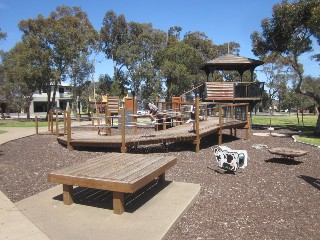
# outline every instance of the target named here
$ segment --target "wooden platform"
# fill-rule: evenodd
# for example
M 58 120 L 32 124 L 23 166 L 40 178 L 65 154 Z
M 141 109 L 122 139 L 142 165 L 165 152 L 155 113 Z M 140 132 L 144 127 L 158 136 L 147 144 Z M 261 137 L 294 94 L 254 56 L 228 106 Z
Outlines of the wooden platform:
M 127 149 L 131 147 L 136 147 L 140 145 L 161 144 L 165 144 L 174 142 L 191 141 L 196 141 L 197 137 L 195 133 L 188 131 L 192 125 L 192 123 L 181 125 L 164 130 L 160 131 L 155 131 L 148 135 L 141 135 L 138 133 L 134 135 L 125 135 L 125 145 Z M 111 148 L 109 147 L 122 148 L 122 139 L 121 135 L 107 136 L 99 136 L 96 132 L 78 131 L 79 132 L 74 131 L 72 134 L 72 140 L 68 143 L 73 147 L 78 147 L 82 146 L 89 147 L 100 147 Z M 200 139 L 206 136 L 213 134 L 218 133 L 220 129 L 219 124 L 219 117 L 208 117 L 207 121 L 200 121 L 199 125 L 199 133 Z M 247 122 L 233 119 L 229 120 L 227 118 L 223 120 L 222 129 L 229 129 L 244 128 L 247 124 Z M 66 135 L 58 138 L 57 139 L 60 144 L 66 145 L 68 144 Z
M 72 191 L 74 185 L 84 187 L 113 191 L 113 208 L 115 214 L 123 214 L 125 206 L 124 199 L 124 193 L 131 193 L 135 192 L 159 176 L 159 182 L 165 182 L 165 172 L 177 163 L 177 158 L 170 156 L 158 156 L 116 153 L 112 153 L 107 155 L 92 159 L 84 163 L 52 172 L 48 174 L 48 181 L 63 184 L 63 200 L 65 204 L 69 205 L 74 202 Z

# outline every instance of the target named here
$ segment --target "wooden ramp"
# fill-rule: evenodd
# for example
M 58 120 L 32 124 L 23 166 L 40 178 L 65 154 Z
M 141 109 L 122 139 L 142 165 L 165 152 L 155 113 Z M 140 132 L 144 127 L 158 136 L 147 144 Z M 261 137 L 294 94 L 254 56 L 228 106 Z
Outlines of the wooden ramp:
M 137 147 L 141 145 L 160 144 L 164 144 L 176 142 L 191 141 L 197 144 L 197 139 L 202 140 L 200 139 L 204 137 L 213 134 L 217 134 L 223 129 L 232 129 L 243 128 L 247 125 L 247 121 L 243 121 L 232 119 L 223 119 L 222 129 L 220 128 L 219 123 L 219 117 L 208 117 L 207 121 L 199 121 L 199 139 L 196 133 L 188 131 L 192 125 L 192 123 L 181 125 L 164 130 L 159 131 L 155 131 L 148 135 L 138 133 L 134 135 L 125 135 L 125 142 L 124 144 L 127 150 L 128 149 L 133 147 Z M 72 138 L 69 142 L 69 146 L 74 147 L 93 147 L 116 148 L 123 148 L 122 135 L 107 136 L 103 136 L 97 135 L 96 131 L 92 132 L 84 131 L 80 131 L 72 133 Z M 67 136 L 57 137 L 58 142 L 64 145 L 68 145 Z

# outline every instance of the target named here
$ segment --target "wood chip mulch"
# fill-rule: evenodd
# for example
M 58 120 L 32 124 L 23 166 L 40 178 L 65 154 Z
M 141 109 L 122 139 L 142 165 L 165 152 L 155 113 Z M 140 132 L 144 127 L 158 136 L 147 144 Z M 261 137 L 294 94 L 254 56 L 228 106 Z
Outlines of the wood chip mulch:
M 217 143 L 217 136 L 208 136 L 202 140 L 200 153 L 195 153 L 193 143 L 178 143 L 170 144 L 166 148 L 161 145 L 139 147 L 137 150 L 129 149 L 133 153 L 162 154 L 177 156 L 179 163 L 166 174 L 167 180 L 200 184 L 202 189 L 196 201 L 173 226 L 167 235 L 166 239 L 299 239 L 320 239 L 320 149 L 310 145 L 294 142 L 291 135 L 298 133 L 288 129 L 274 129 L 278 136 L 258 135 L 252 133 L 269 133 L 263 129 L 252 129 L 249 140 L 243 140 L 245 133 L 238 129 L 238 138 L 229 136 L 229 131 L 224 132 L 223 145 L 227 146 L 232 149 L 244 149 L 248 151 L 249 158 L 248 165 L 245 169 L 241 169 L 235 174 L 229 174 L 218 168 L 211 148 Z M 47 172 L 82 162 L 94 157 L 109 153 L 96 149 L 68 151 L 65 147 L 57 143 L 55 136 L 38 135 L 12 141 L 0 146 L 0 190 L 14 202 L 16 202 L 50 188 L 56 185 L 47 182 Z M 273 155 L 266 148 L 285 147 L 308 151 L 307 155 L 292 160 Z

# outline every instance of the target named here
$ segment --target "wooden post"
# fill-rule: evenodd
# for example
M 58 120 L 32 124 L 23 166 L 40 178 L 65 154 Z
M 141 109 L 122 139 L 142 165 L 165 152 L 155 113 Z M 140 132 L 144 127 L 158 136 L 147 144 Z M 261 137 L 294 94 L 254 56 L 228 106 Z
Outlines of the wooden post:
M 51 135 L 53 135 L 53 113 L 51 109 L 50 114 L 50 125 Z
M 56 112 L 56 136 L 58 139 L 59 135 L 59 123 L 58 112 Z
M 166 130 L 166 113 L 164 113 L 163 118 L 163 125 L 162 123 L 163 127 L 163 130 Z
M 36 135 L 38 135 L 38 118 L 36 114 L 35 117 L 35 125 L 36 131 Z
M 91 113 L 91 118 L 92 126 L 94 126 L 94 115 L 92 111 Z
M 199 103 L 199 99 L 200 98 L 196 97 L 195 102 L 195 128 L 196 138 L 195 142 L 196 146 L 196 152 L 197 154 L 200 150 L 200 133 L 199 124 L 200 126 L 199 122 L 200 112 L 199 106 L 200 108 Z
M 246 107 L 246 111 L 247 123 L 245 127 L 246 131 L 246 136 L 245 138 L 246 140 L 249 139 L 249 134 L 250 122 L 250 118 L 248 114 L 249 110 L 249 104 L 247 104 Z
M 64 122 L 64 135 L 68 134 L 67 133 L 67 123 L 66 119 L 67 121 L 66 116 L 66 112 L 65 110 L 63 114 Z
M 160 184 L 165 182 L 165 173 L 164 173 L 160 175 L 158 180 L 158 184 L 159 182 Z
M 122 141 L 121 152 L 124 153 L 126 152 L 125 135 L 125 131 L 126 127 L 125 126 L 125 109 L 123 106 L 121 113 L 122 114 L 121 119 L 121 129 Z
M 105 116 L 106 117 L 105 119 L 106 129 L 105 127 L 106 131 L 106 135 L 109 136 L 111 135 L 111 115 L 110 111 L 108 107 L 106 107 Z
M 71 116 L 70 109 L 67 113 L 67 149 L 69 150 L 73 150 L 73 148 L 71 144 L 70 143 L 72 139 L 71 138 L 71 119 L 70 114 Z
M 114 214 L 116 214 L 121 215 L 124 211 L 124 205 L 125 207 L 124 200 L 124 193 L 120 192 L 113 192 L 113 208 Z
M 50 122 L 51 110 L 52 112 L 51 108 L 48 113 L 48 131 L 50 131 L 50 126 L 51 126 Z
M 66 205 L 70 205 L 74 203 L 73 196 L 73 187 L 74 186 L 70 185 L 63 184 L 63 203 Z
M 222 143 L 222 124 L 223 126 L 222 117 L 222 106 L 219 106 L 219 126 L 218 141 L 218 145 L 221 145 Z
M 135 126 L 133 127 L 134 129 L 134 134 L 138 134 L 138 130 L 137 123 L 138 119 L 136 118 L 138 117 L 132 116 L 132 121 Z M 135 95 L 133 98 L 133 115 L 136 115 L 137 113 L 137 107 L 138 109 L 137 104 L 138 106 L 137 101 Z

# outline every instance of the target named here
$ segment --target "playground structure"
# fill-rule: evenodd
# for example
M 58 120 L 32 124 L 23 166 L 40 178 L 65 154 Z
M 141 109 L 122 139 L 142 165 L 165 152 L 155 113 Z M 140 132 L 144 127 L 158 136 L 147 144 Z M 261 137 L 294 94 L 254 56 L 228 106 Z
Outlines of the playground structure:
M 230 171 L 236 173 L 239 168 L 243 168 L 247 167 L 248 155 L 246 150 L 234 150 L 229 148 L 225 146 L 218 146 L 214 148 L 213 147 L 213 151 L 217 162 L 219 167 L 227 171 Z
M 81 126 L 84 128 L 96 130 L 99 134 L 89 136 L 88 132 L 76 133 L 71 127 L 70 113 L 64 115 L 64 131 L 63 136 L 60 136 L 57 123 L 56 132 L 58 141 L 62 144 L 66 145 L 70 150 L 78 146 L 111 147 L 117 147 L 121 148 L 121 152 L 127 152 L 128 148 L 158 143 L 166 144 L 171 142 L 190 141 L 194 143 L 197 153 L 200 149 L 200 142 L 203 137 L 214 134 L 218 134 L 218 145 L 222 144 L 222 129 L 230 129 L 230 134 L 236 136 L 238 129 L 245 129 L 245 139 L 249 138 L 250 118 L 249 113 L 257 102 L 261 100 L 264 84 L 263 82 L 253 81 L 253 73 L 255 68 L 263 64 L 263 62 L 257 60 L 231 55 L 230 54 L 214 59 L 202 65 L 200 69 L 205 71 L 207 78 L 207 82 L 195 87 L 187 92 L 178 97 L 173 97 L 172 102 L 154 101 L 159 110 L 156 117 L 157 123 L 153 126 L 155 131 L 149 135 L 139 135 L 139 128 L 144 127 L 152 127 L 149 123 L 139 123 L 139 119 L 144 118 L 146 115 L 137 114 L 137 104 L 135 96 L 126 99 L 124 106 L 120 109 L 119 102 L 119 98 L 110 98 L 103 114 L 91 115 L 92 124 L 87 126 Z M 229 82 L 209 81 L 209 76 L 218 70 L 236 70 L 240 75 L 240 81 Z M 243 73 L 248 70 L 251 72 L 251 82 L 242 82 Z M 112 134 L 112 127 L 118 127 L 121 131 L 121 136 Z M 134 128 L 134 134 L 125 136 L 126 128 Z M 191 101 L 186 101 L 186 96 L 195 93 L 195 98 Z M 53 135 L 53 119 L 51 113 L 50 120 L 51 132 Z M 192 105 L 195 109 L 195 112 L 190 111 Z M 106 135 L 101 137 L 102 129 Z
M 219 104 L 212 108 L 207 108 L 208 104 L 200 101 L 197 97 L 194 102 L 188 105 L 184 102 L 180 102 L 179 107 L 183 109 L 191 105 L 195 105 L 195 119 L 189 123 L 185 123 L 185 119 L 191 119 L 184 116 L 190 113 L 181 109 L 178 113 L 176 108 L 172 108 L 176 103 L 172 105 L 171 110 L 172 111 L 161 109 L 159 113 L 158 122 L 154 126 L 149 123 L 140 123 L 136 120 L 144 115 L 137 116 L 136 114 L 125 114 L 125 108 L 120 108 L 120 115 L 107 115 L 108 109 L 105 116 L 91 118 L 92 123 L 88 125 L 73 127 L 71 125 L 70 110 L 64 114 L 64 126 L 63 131 L 59 131 L 58 119 L 56 115 L 56 128 L 55 132 L 59 143 L 66 146 L 70 150 L 76 147 L 90 147 L 119 148 L 122 153 L 126 152 L 131 148 L 136 148 L 143 145 L 158 144 L 167 144 L 175 142 L 192 142 L 195 146 L 195 152 L 199 152 L 201 139 L 209 135 L 218 135 L 218 144 L 222 144 L 222 133 L 223 129 L 229 129 L 231 135 L 237 136 L 237 129 L 245 129 L 245 139 L 249 138 L 249 123 L 248 104 Z M 152 134 L 139 134 L 139 128 L 146 127 L 153 129 Z M 121 129 L 121 135 L 112 135 L 112 128 L 116 127 Z M 126 135 L 126 128 L 132 128 L 135 134 Z M 99 135 L 102 128 L 109 129 L 103 135 Z M 111 118 L 115 118 L 118 120 L 113 123 L 107 121 Z M 76 131 L 80 128 L 84 128 L 92 131 Z M 128 117 L 133 118 L 132 122 L 125 122 Z M 106 123 L 102 124 L 102 118 L 105 118 Z M 194 131 L 187 131 L 192 127 Z M 52 121 L 48 126 L 53 126 Z M 53 129 L 50 130 L 53 135 Z M 199 121 L 202 117 L 203 121 Z

